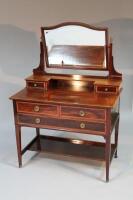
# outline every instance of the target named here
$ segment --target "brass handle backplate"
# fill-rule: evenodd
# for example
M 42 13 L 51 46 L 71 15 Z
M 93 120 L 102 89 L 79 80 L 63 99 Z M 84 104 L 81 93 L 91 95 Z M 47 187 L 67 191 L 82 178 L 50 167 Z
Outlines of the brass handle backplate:
M 85 123 L 81 123 L 80 126 L 80 128 L 84 129 L 85 127 Z
M 39 106 L 35 106 L 34 109 L 35 112 L 39 112 L 40 108 Z
M 79 113 L 80 116 L 85 116 L 85 113 L 82 109 Z
M 40 124 L 41 121 L 40 118 L 36 118 L 35 120 L 36 124 Z

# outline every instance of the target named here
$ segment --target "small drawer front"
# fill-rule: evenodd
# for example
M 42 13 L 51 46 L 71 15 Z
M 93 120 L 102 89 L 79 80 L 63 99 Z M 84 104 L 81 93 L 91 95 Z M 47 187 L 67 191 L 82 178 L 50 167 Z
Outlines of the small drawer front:
M 57 116 L 58 114 L 58 109 L 56 105 L 44 104 L 35 103 L 21 102 L 17 102 L 17 112 L 24 113 L 38 114 L 49 115 Z
M 62 117 L 66 117 L 70 118 L 71 117 L 83 119 L 101 120 L 105 120 L 105 110 L 103 109 L 98 109 L 88 108 L 76 107 L 62 106 L 61 109 L 61 115 Z
M 29 87 L 40 88 L 44 88 L 45 86 L 44 82 L 37 82 L 33 81 L 35 82 L 29 81 L 27 83 L 28 88 Z
M 97 86 L 96 88 L 96 92 L 100 92 L 109 93 L 116 93 L 117 92 L 117 88 L 116 87 L 108 86 Z
M 105 124 L 103 123 L 93 122 L 83 121 L 79 121 L 63 119 L 50 118 L 46 117 L 25 115 L 19 114 L 18 117 L 18 123 L 21 124 L 38 127 L 56 129 L 60 130 L 73 131 L 84 133 L 88 133 L 99 135 L 104 135 L 105 133 Z

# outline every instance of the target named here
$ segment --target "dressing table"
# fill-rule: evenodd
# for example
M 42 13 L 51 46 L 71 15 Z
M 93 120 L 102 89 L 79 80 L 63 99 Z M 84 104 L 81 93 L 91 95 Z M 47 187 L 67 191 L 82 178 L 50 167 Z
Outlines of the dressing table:
M 26 87 L 10 98 L 13 102 L 14 115 L 16 132 L 16 138 L 19 166 L 20 168 L 22 165 L 22 156 L 27 150 L 36 151 L 42 151 L 54 154 L 61 154 L 69 156 L 77 156 L 81 158 L 87 158 L 105 161 L 106 171 L 106 182 L 109 182 L 109 170 L 111 161 L 113 157 L 117 157 L 119 119 L 120 95 L 122 88 L 122 75 L 115 70 L 113 62 L 112 47 L 112 43 L 109 38 L 108 29 L 91 26 L 83 23 L 71 22 L 66 22 L 55 26 L 45 27 L 41 27 L 40 56 L 40 63 L 38 67 L 33 69 L 33 73 L 30 77 L 26 78 Z M 50 129 L 69 132 L 84 134 L 94 135 L 98 137 L 103 137 L 105 142 L 90 141 L 73 138 L 67 138 L 48 135 Z M 30 143 L 22 149 L 21 140 L 21 127 L 31 127 L 36 129 L 36 135 Z M 40 129 L 44 129 L 47 134 L 43 135 L 40 134 Z M 114 137 L 112 142 L 111 138 L 112 133 Z

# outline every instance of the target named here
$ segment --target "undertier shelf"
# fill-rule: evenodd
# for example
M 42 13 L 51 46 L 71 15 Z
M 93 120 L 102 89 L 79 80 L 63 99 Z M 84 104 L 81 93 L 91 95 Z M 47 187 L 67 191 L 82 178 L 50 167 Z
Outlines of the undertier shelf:
M 47 153 L 55 154 L 59 155 L 72 156 L 91 159 L 104 161 L 105 159 L 105 143 L 99 142 L 90 141 L 73 139 L 61 138 L 57 137 L 40 135 L 39 139 L 38 137 L 35 138 L 23 149 L 22 154 L 24 153 L 28 150 L 35 151 L 41 151 Z M 113 157 L 116 150 L 115 145 L 113 144 L 111 144 L 111 155 L 110 159 L 111 161 Z

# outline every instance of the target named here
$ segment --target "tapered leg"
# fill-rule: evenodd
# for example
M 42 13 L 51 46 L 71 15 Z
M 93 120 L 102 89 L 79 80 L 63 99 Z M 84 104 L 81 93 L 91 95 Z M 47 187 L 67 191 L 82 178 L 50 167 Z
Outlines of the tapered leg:
M 117 158 L 118 157 L 117 152 L 118 143 L 118 139 L 119 125 L 119 120 L 118 118 L 115 128 L 115 148 L 116 146 L 115 158 Z
M 22 167 L 22 159 L 21 146 L 21 127 L 17 125 L 15 126 L 16 132 L 16 137 L 17 149 L 18 159 L 19 167 Z
M 109 174 L 110 162 L 110 157 L 111 147 L 111 143 L 110 139 L 111 141 L 111 137 L 109 134 L 106 139 L 105 150 L 105 155 L 106 169 L 106 182 L 109 182 Z
M 37 148 L 39 152 L 41 150 L 40 137 L 40 128 L 36 128 L 37 141 Z

